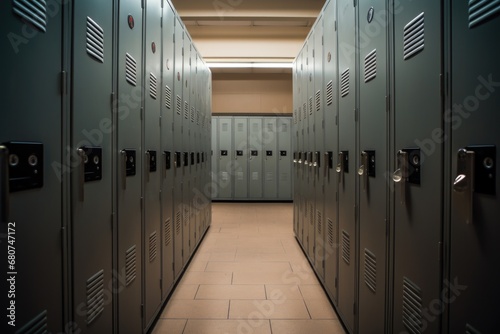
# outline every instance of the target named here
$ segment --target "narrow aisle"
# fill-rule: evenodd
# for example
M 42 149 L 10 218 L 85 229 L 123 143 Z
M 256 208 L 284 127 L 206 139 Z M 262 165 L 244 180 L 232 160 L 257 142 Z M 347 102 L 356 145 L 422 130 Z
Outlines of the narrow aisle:
M 231 334 L 235 333 L 276 334 L 345 333 L 338 321 L 337 316 L 294 237 L 293 230 L 293 205 L 286 203 L 214 203 L 212 226 L 157 323 L 153 333 L 186 334 Z

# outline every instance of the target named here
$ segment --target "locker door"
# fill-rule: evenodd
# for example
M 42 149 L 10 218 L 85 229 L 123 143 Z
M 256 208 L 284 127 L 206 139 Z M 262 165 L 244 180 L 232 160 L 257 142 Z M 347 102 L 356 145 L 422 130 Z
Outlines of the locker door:
M 212 199 L 220 199 L 219 190 L 220 186 L 219 181 L 219 176 L 218 169 L 220 157 L 219 156 L 219 142 L 218 140 L 219 118 L 214 116 L 215 117 L 211 117 L 211 133 L 212 131 L 211 140 L 211 152 L 210 156 L 211 160 L 211 170 L 210 174 L 212 177 Z
M 279 117 L 277 121 L 278 139 L 278 180 L 278 200 L 288 200 L 292 199 L 292 186 L 293 182 L 292 177 L 293 158 L 292 141 L 292 119 L 288 118 L 283 118 Z
M 220 117 L 218 127 L 219 164 L 218 176 L 219 182 L 219 197 L 222 199 L 232 199 L 232 152 L 233 148 L 232 141 L 232 119 L 227 117 Z
M 174 114 L 175 102 L 173 94 L 174 76 L 174 47 L 173 38 L 175 30 L 174 25 L 174 13 L 168 2 L 163 4 L 163 30 L 162 45 L 163 51 L 162 72 L 163 70 L 161 129 L 161 154 L 158 155 L 158 159 L 162 159 L 162 163 L 158 162 L 158 168 L 162 168 L 162 220 L 163 224 L 162 253 L 162 300 L 166 299 L 172 287 L 174 280 L 173 264 L 174 260 L 173 236 L 175 229 L 173 218 L 173 193 L 174 171 L 173 156 L 175 152 L 174 147 Z
M 358 38 L 359 60 L 359 126 L 360 130 L 359 134 L 358 161 L 357 170 L 359 177 L 359 273 L 358 277 L 359 301 L 359 333 L 365 333 L 370 332 L 381 333 L 385 331 L 386 311 L 385 313 L 387 257 L 387 230 L 386 226 L 388 207 L 388 191 L 384 171 L 389 171 L 387 149 L 389 139 L 384 135 L 388 133 L 387 118 L 387 83 L 388 74 L 386 64 L 388 57 L 387 32 L 384 23 L 381 19 L 387 11 L 385 0 L 363 1 L 359 3 L 358 10 L 359 33 Z M 372 31 L 381 31 L 377 36 L 371 37 Z
M 113 116 L 110 98 L 113 87 L 113 2 L 105 3 L 101 1 L 80 1 L 73 5 L 73 35 L 72 76 L 71 151 L 75 164 L 71 175 L 72 219 L 71 227 L 72 233 L 72 259 L 73 320 L 83 333 L 96 332 L 111 332 L 113 327 L 112 297 L 113 281 L 118 280 L 120 289 L 125 290 L 127 281 L 140 289 L 140 243 L 133 258 L 135 266 L 131 268 L 139 277 L 133 282 L 134 275 L 127 275 L 125 270 L 117 273 L 118 277 L 112 277 L 113 236 L 111 223 L 113 208 L 113 177 L 117 177 L 112 171 L 112 136 Z M 123 109 L 121 115 L 131 114 L 129 109 Z M 98 41 L 96 46 L 90 41 Z M 138 101 L 128 100 L 134 103 Z
M 324 175 L 321 170 L 324 147 L 324 102 L 323 79 L 323 17 L 321 13 L 315 28 L 313 57 L 314 67 L 314 117 L 313 134 L 315 143 L 313 153 L 313 178 L 315 210 L 314 216 L 315 234 L 315 246 L 314 250 L 315 268 L 321 279 L 324 279 L 324 269 L 323 264 L 325 248 L 324 199 Z
M 52 12 L 49 22 L 41 14 L 54 9 L 47 6 L 44 1 L 34 1 L 34 7 L 26 8 L 22 1 L 3 1 L 0 5 L 2 16 L 1 32 L 3 37 L 1 42 L 3 68 L 1 86 L 3 107 L 0 128 L 0 246 L 2 257 L 2 272 L 0 276 L 2 288 L 2 333 L 29 332 L 43 329 L 50 332 L 62 332 L 64 319 L 64 288 L 67 283 L 62 280 L 66 275 L 63 269 L 63 251 L 66 247 L 66 235 L 61 233 L 61 229 L 66 227 L 64 204 L 63 190 L 68 184 L 69 161 L 63 155 L 63 144 L 60 139 L 67 133 L 62 104 L 60 77 L 63 70 L 68 71 L 63 66 L 62 52 L 63 48 L 62 33 L 63 14 L 67 8 L 56 7 L 57 13 Z M 105 263 L 108 276 L 110 263 Z M 110 84 L 107 88 L 108 95 L 111 88 Z
M 145 19 L 145 62 L 144 83 L 146 92 L 144 98 L 145 105 L 143 149 L 144 165 L 143 173 L 144 195 L 144 220 L 143 259 L 145 276 L 144 281 L 145 329 L 149 328 L 160 306 L 162 294 L 161 273 L 161 240 L 162 235 L 160 189 L 162 180 L 161 166 L 158 160 L 162 156 L 161 151 L 160 125 L 161 113 L 161 89 L 162 85 L 161 70 L 162 63 L 161 52 L 161 32 L 162 0 L 148 0 L 146 4 Z
M 264 126 L 262 134 L 264 171 L 263 172 L 264 181 L 263 198 L 268 199 L 277 199 L 277 163 L 278 159 L 277 152 L 277 139 L 276 118 L 271 118 L 267 117 L 263 119 Z
M 234 178 L 234 199 L 248 199 L 248 126 L 248 119 L 244 118 L 234 117 L 234 163 L 235 161 L 234 169 L 235 173 Z
M 197 93 L 198 89 L 198 66 L 197 68 L 198 54 L 193 44 L 191 55 L 191 75 L 190 92 L 191 96 L 190 99 L 191 103 L 190 110 L 190 163 L 191 185 L 188 189 L 188 204 L 191 210 L 190 217 L 190 247 L 189 254 L 192 254 L 196 246 L 196 240 L 198 227 L 197 227 L 199 218 L 198 215 L 198 211 L 194 206 L 194 196 L 195 192 L 194 189 L 197 189 L 198 181 L 198 172 L 197 155 L 199 143 L 199 133 L 196 117 L 199 106 Z
M 299 201 L 300 203 L 299 184 L 299 170 L 298 157 L 299 153 L 300 127 L 301 122 L 299 122 L 301 108 L 300 103 L 299 68 L 299 61 L 300 53 L 293 63 L 293 98 L 294 114 L 292 128 L 292 134 L 291 136 L 293 144 L 293 163 L 292 168 L 293 176 L 293 195 L 294 217 L 294 232 L 296 237 L 300 238 L 299 219 L 300 208 Z
M 183 267 L 183 230 L 182 223 L 183 199 L 182 195 L 183 177 L 183 135 L 182 131 L 183 123 L 183 98 L 184 54 L 183 50 L 184 46 L 183 36 L 184 32 L 179 18 L 177 16 L 174 21 L 175 25 L 174 46 L 175 44 L 174 71 L 174 86 L 175 102 L 174 125 L 174 144 L 175 150 L 173 159 L 174 163 L 174 190 L 173 194 L 174 204 L 174 222 L 175 226 L 174 241 L 174 260 L 175 276 L 177 279 Z
M 430 315 L 426 312 L 440 297 L 442 281 L 440 272 L 442 267 L 440 256 L 442 240 L 441 234 L 443 211 L 443 150 L 441 144 L 436 144 L 431 151 L 427 150 L 426 141 L 437 133 L 442 133 L 441 69 L 441 13 L 440 2 L 432 1 L 415 2 L 402 0 L 400 8 L 396 8 L 394 18 L 395 45 L 394 56 L 395 65 L 394 98 L 395 153 L 397 169 L 393 177 L 396 182 L 394 205 L 394 307 L 393 332 L 409 331 L 408 332 L 440 333 L 440 313 Z
M 500 51 L 496 42 L 500 25 L 500 18 L 494 15 L 500 7 L 498 3 L 488 2 L 481 3 L 449 2 L 451 6 L 451 81 L 451 108 L 445 112 L 445 122 L 452 129 L 452 165 L 451 178 L 447 182 L 453 183 L 451 201 L 451 273 L 443 288 L 448 292 L 443 301 L 450 308 L 449 333 L 492 333 L 498 331 L 500 324 L 497 309 L 500 296 L 497 286 L 500 276 L 498 265 L 500 258 L 498 214 L 499 172 L 497 153 L 500 142 L 498 127 L 499 86 L 500 72 L 496 55 Z
M 308 113 L 307 101 L 308 99 L 308 82 L 309 78 L 307 70 L 307 43 L 303 49 L 300 59 L 301 63 L 301 92 L 302 112 L 301 116 L 302 121 L 301 130 L 301 140 L 300 144 L 302 148 L 301 150 L 302 154 L 299 158 L 301 191 L 302 194 L 300 203 L 301 207 L 300 221 L 301 229 L 301 238 L 303 249 L 305 250 L 309 247 L 307 242 L 309 234 L 308 209 L 307 176 L 308 168 L 307 155 L 308 143 L 307 139 L 308 123 L 307 117 Z
M 352 0 L 338 0 L 338 74 L 340 78 L 339 97 L 339 150 L 337 154 L 337 167 L 339 194 L 339 239 L 341 252 L 339 258 L 339 292 L 338 299 L 339 311 L 349 331 L 355 331 L 354 307 L 355 301 L 355 285 L 357 256 L 356 251 L 356 224 L 355 217 L 356 195 L 356 122 L 355 118 L 356 98 L 356 92 L 355 77 L 356 73 L 355 62 L 355 53 L 353 47 L 355 43 L 355 13 Z
M 118 117 L 117 138 L 118 168 L 118 196 L 118 272 L 130 273 L 135 260 L 138 272 L 135 278 L 130 277 L 130 281 L 117 297 L 118 301 L 118 330 L 139 332 L 143 328 L 141 313 L 143 276 L 139 273 L 142 267 L 144 254 L 141 240 L 142 230 L 141 226 L 142 216 L 141 202 L 142 198 L 142 175 L 144 168 L 144 160 L 145 152 L 141 149 L 142 143 L 142 77 L 142 10 L 140 1 L 129 0 L 120 2 L 118 13 L 118 80 L 118 89 L 119 109 L 128 108 L 129 113 L 128 117 Z M 133 105 L 124 99 L 129 96 L 134 100 Z
M 325 112 L 325 142 L 322 171 L 325 179 L 325 226 L 326 230 L 325 259 L 325 284 L 330 296 L 336 304 L 337 298 L 338 262 L 338 243 L 337 196 L 338 182 L 335 170 L 335 163 L 338 150 L 338 126 L 337 122 L 338 108 L 337 41 L 337 32 L 335 28 L 337 16 L 337 11 L 336 2 L 330 1 L 324 11 L 324 88 L 325 100 L 324 98 Z
M 192 183 L 191 164 L 191 145 L 192 145 L 190 116 L 191 114 L 191 89 L 192 81 L 191 70 L 192 68 L 191 63 L 192 43 L 188 33 L 185 29 L 183 35 L 184 46 L 183 50 L 184 60 L 183 91 L 183 108 L 182 133 L 182 169 L 183 173 L 182 196 L 182 210 L 183 232 L 183 266 L 186 266 L 191 252 L 190 236 L 191 214 L 191 195 L 190 197 Z
M 261 199 L 263 195 L 262 174 L 263 168 L 262 145 L 262 118 L 252 117 L 254 118 L 249 118 L 249 153 L 248 157 L 249 161 L 249 199 Z

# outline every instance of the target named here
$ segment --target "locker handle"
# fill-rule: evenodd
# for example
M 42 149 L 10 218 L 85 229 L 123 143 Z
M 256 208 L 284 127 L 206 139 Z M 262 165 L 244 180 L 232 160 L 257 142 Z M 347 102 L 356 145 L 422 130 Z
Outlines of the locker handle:
M 458 151 L 457 158 L 457 176 L 454 181 L 453 188 L 454 192 L 461 195 L 462 204 L 459 206 L 464 210 L 464 214 L 467 224 L 473 224 L 473 202 L 475 163 L 475 152 L 463 148 Z
M 343 180 L 344 164 L 344 152 L 340 152 L 338 155 L 338 161 L 339 161 L 336 168 L 336 172 L 338 173 L 338 183 L 341 184 Z
M 0 208 L 1 216 L 0 218 L 2 223 L 8 223 L 9 215 L 9 175 L 8 158 L 9 154 L 8 150 L 6 146 L 0 145 Z
M 162 174 L 163 172 L 162 176 L 164 180 L 165 179 L 167 174 L 166 170 L 167 168 L 167 155 L 165 151 L 164 150 L 162 154 L 163 158 L 164 159 L 162 159 L 165 165 L 163 169 L 162 167 Z
M 324 177 L 326 178 L 328 174 L 328 162 L 330 157 L 328 152 L 325 152 L 324 155 L 324 165 L 323 163 Z
M 83 202 L 85 197 L 85 188 L 84 190 L 85 182 L 85 160 L 86 154 L 84 149 L 80 147 L 77 151 L 78 155 L 80 159 L 79 184 L 79 198 L 81 202 Z
M 121 154 L 122 166 L 123 167 L 121 180 L 122 182 L 122 189 L 125 190 L 126 190 L 127 186 L 127 179 L 126 181 L 127 174 L 126 176 L 127 168 L 127 154 L 125 150 L 123 150 L 119 153 Z
M 145 154 L 146 161 L 145 165 L 146 165 L 145 171 L 146 177 L 146 182 L 149 183 L 150 179 L 150 162 L 151 155 L 149 151 L 148 150 Z
M 407 179 L 408 163 L 408 153 L 400 150 L 397 155 L 398 165 L 398 169 L 394 172 L 392 177 L 394 182 L 400 184 L 401 198 L 401 204 L 405 204 L 406 200 L 406 186 L 407 182 L 406 177 Z
M 363 187 L 363 191 L 366 191 L 367 187 L 368 179 L 368 162 L 369 164 L 368 157 L 368 153 L 364 151 L 361 154 L 361 162 L 362 164 L 358 170 L 358 175 L 363 178 L 362 179 Z

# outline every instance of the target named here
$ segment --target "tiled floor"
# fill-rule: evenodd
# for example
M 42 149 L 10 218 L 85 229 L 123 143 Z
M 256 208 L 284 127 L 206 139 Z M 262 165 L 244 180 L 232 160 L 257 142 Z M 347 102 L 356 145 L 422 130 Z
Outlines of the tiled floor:
M 153 330 L 154 334 L 298 334 L 324 333 L 335 334 L 345 333 L 333 309 L 305 257 L 294 238 L 292 222 L 293 212 L 292 204 L 284 203 L 214 203 L 212 226 Z

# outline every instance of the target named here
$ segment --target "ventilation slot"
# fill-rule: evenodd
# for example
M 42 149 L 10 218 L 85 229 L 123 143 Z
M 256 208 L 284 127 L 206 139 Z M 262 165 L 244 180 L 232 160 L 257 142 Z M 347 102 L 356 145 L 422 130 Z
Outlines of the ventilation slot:
M 126 79 L 131 85 L 136 86 L 137 84 L 137 62 L 131 55 L 127 53 L 126 56 Z
M 323 228 L 322 223 L 322 213 L 319 211 L 315 212 L 318 214 L 316 216 L 317 220 L 317 231 L 319 235 L 322 235 Z
M 342 231 L 342 257 L 345 262 L 349 265 L 350 263 L 350 237 L 349 235 L 346 231 Z
M 164 224 L 164 238 L 165 246 L 169 246 L 171 244 L 172 240 L 172 236 L 171 221 L 169 218 Z
M 289 124 L 283 123 L 281 127 L 281 132 L 284 133 L 288 133 L 288 125 Z
M 415 18 L 404 27 L 404 60 L 407 60 L 414 56 L 420 52 L 424 49 L 424 14 L 423 12 Z
M 165 86 L 165 105 L 167 109 L 172 109 L 172 91 L 170 87 L 169 86 Z
M 181 231 L 182 224 L 181 219 L 181 214 L 182 213 L 178 212 L 176 214 L 176 222 L 175 220 L 176 226 L 176 235 L 180 235 Z
M 320 112 L 321 110 L 321 92 L 320 90 L 316 92 L 315 97 L 316 108 L 316 112 Z
M 191 118 L 191 122 L 194 123 L 195 121 L 195 114 L 196 110 L 194 106 L 192 107 L 191 108 L 191 112 L 190 114 Z
M 467 324 L 466 327 L 465 333 L 468 334 L 481 334 L 481 333 L 469 324 Z
M 28 23 L 37 28 L 42 32 L 46 32 L 47 20 L 47 5 L 45 0 L 33 0 L 29 1 L 25 0 L 13 0 L 13 12 L 18 15 Z
M 269 123 L 267 124 L 268 132 L 275 132 L 274 129 L 273 123 Z
M 102 28 L 93 20 L 89 17 L 87 17 L 87 27 L 86 48 L 87 52 L 91 57 L 100 62 L 104 64 L 104 32 Z
M 158 251 L 157 242 L 157 233 L 156 231 L 152 233 L 149 238 L 149 262 L 153 262 L 156 259 Z
M 376 49 L 371 52 L 365 57 L 365 65 L 364 63 L 365 69 L 364 67 L 365 75 L 365 83 L 370 81 L 374 79 L 376 77 L 377 71 L 377 56 Z
M 48 333 L 47 328 L 48 326 L 47 311 L 45 310 L 26 324 L 23 327 L 16 331 L 17 334 L 43 334 Z
M 307 105 L 305 102 L 303 105 L 303 119 L 306 119 L 307 113 Z
M 332 220 L 328 219 L 328 242 L 330 247 L 334 247 L 335 245 L 335 228 L 334 224 Z
M 199 125 L 200 125 L 200 112 L 198 109 L 196 112 L 196 124 Z
M 189 104 L 186 100 L 184 103 L 184 117 L 185 119 L 189 119 Z
M 331 80 L 327 85 L 326 89 L 327 95 L 327 106 L 329 106 L 333 104 L 333 81 Z
M 312 115 L 313 113 L 313 97 L 310 97 L 309 100 L 309 114 Z
M 156 100 L 157 98 L 157 80 L 156 76 L 152 73 L 150 73 L 150 96 L 154 99 Z
M 500 11 L 500 1 L 496 0 L 469 0 L 469 28 L 473 28 L 488 20 L 497 15 Z
M 87 319 L 86 321 L 88 325 L 95 321 L 98 317 L 104 310 L 104 271 L 102 270 L 89 279 L 88 279 L 86 284 L 87 300 Z
M 182 105 L 181 107 L 182 101 L 181 103 L 181 98 L 178 94 L 176 97 L 176 111 L 178 115 L 181 115 L 182 109 Z
M 409 278 L 404 277 L 403 288 L 403 324 L 410 334 L 420 334 L 423 326 L 422 319 L 422 304 L 421 289 L 408 279 Z
M 350 84 L 349 80 L 350 72 L 348 67 L 341 75 L 341 97 L 344 97 L 348 95 L 350 91 Z
M 184 226 L 187 227 L 188 227 L 189 223 L 189 214 L 190 216 L 189 208 L 186 207 L 184 210 L 183 217 Z
M 129 286 L 135 279 L 137 275 L 137 266 L 136 264 L 137 260 L 137 256 L 136 247 L 135 245 L 126 251 L 126 286 Z
M 374 292 L 376 292 L 376 287 L 377 269 L 376 256 L 367 249 L 365 249 L 365 270 L 364 274 L 365 282 L 369 289 L 373 291 Z
M 244 130 L 244 124 L 242 123 L 238 123 L 237 127 L 237 131 L 239 132 L 243 132 Z

